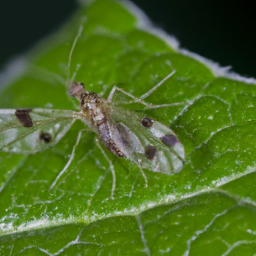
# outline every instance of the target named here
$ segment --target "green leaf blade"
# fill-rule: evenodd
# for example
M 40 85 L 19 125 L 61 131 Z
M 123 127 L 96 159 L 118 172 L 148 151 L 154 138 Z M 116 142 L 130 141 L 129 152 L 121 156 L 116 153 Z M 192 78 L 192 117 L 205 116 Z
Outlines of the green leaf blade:
M 117 180 L 115 198 L 111 200 L 112 178 L 108 161 L 94 143 L 95 135 L 90 132 L 84 133 L 76 149 L 73 161 L 54 189 L 49 189 L 57 176 L 67 163 L 77 139 L 78 133 L 85 126 L 78 120 L 63 139 L 55 146 L 37 154 L 31 155 L 0 153 L 0 196 L 1 200 L 0 219 L 0 255 L 7 255 L 100 255 L 159 255 L 163 254 L 184 255 L 251 255 L 255 250 L 255 144 L 255 85 L 225 77 L 216 77 L 209 64 L 186 55 L 162 36 L 144 25 L 145 21 L 131 5 L 120 1 L 96 0 L 92 4 L 82 7 L 69 24 L 30 53 L 22 74 L 3 88 L 0 97 L 0 108 L 34 107 L 79 110 L 79 104 L 67 95 L 68 81 L 73 78 L 85 83 L 86 89 L 107 96 L 113 86 L 118 83 L 123 83 L 120 87 L 138 97 L 150 89 L 175 69 L 175 74 L 145 100 L 154 104 L 167 104 L 180 102 L 184 104 L 170 108 L 144 110 L 145 114 L 171 127 L 185 147 L 186 163 L 180 174 L 170 176 L 145 170 L 149 186 L 145 189 L 145 182 L 137 166 L 124 159 L 118 159 L 107 153 L 114 164 Z

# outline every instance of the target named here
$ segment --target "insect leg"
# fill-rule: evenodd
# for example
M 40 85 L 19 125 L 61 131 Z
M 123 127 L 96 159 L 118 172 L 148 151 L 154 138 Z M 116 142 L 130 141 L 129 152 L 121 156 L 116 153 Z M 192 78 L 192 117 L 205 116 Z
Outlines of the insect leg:
M 50 190 L 54 188 L 56 185 L 58 181 L 61 177 L 66 171 L 72 162 L 74 158 L 75 154 L 75 151 L 80 141 L 82 135 L 82 131 L 83 132 L 88 130 L 84 129 L 79 131 L 75 145 L 73 147 L 71 155 L 67 163 L 64 168 L 60 171 L 58 175 L 55 179 L 53 183 L 51 184 L 50 189 Z
M 131 94 L 115 86 L 114 86 L 111 91 L 107 99 L 110 103 L 112 99 L 115 92 L 116 91 L 122 92 L 124 94 L 134 99 L 126 103 L 128 104 L 137 103 L 135 102 L 143 104 L 145 107 L 145 109 L 151 109 L 167 107 L 174 106 L 182 105 L 186 102 L 182 102 L 172 103 L 168 104 L 154 105 L 150 103 L 147 103 L 139 98 L 137 98 Z
M 95 140 L 96 144 L 101 151 L 104 156 L 108 162 L 111 170 L 113 182 L 112 180 L 112 186 L 110 198 L 113 199 L 114 199 L 114 193 L 116 185 L 116 177 L 114 167 L 111 160 L 108 158 L 104 150 L 101 146 L 99 140 L 96 138 Z
M 177 106 L 185 104 L 185 102 L 179 102 L 175 103 L 165 104 L 157 105 L 149 104 L 149 106 L 147 106 L 144 108 L 145 110 L 148 109 L 154 109 L 168 107 Z
M 116 91 L 118 91 L 124 94 L 133 99 L 134 100 L 128 101 L 130 102 L 126 102 L 129 104 L 137 102 L 142 104 L 146 106 L 150 106 L 150 104 L 145 102 L 144 101 L 139 99 L 140 98 L 137 98 L 131 94 L 127 92 L 122 89 L 115 86 L 114 86 L 111 91 L 108 97 L 107 101 L 110 102 L 112 101 L 113 96 Z
M 153 105 L 142 100 L 144 99 L 150 95 L 167 80 L 172 76 L 173 76 L 176 71 L 175 70 L 172 72 L 163 79 L 156 85 L 151 89 L 149 91 L 142 95 L 138 98 L 127 92 L 115 86 L 112 89 L 108 97 L 108 101 L 111 102 L 114 94 L 116 90 L 117 91 L 121 92 L 124 94 L 133 99 L 133 100 L 128 102 L 129 104 L 134 103 L 140 103 L 150 108 L 156 108 L 172 106 L 178 105 L 182 105 L 184 103 L 175 103 L 169 104 L 157 105 L 153 106 Z
M 145 181 L 145 187 L 148 187 L 148 181 L 146 176 L 143 170 L 142 169 L 141 165 L 141 161 L 142 160 L 138 159 L 138 165 L 141 173 Z
M 110 102 L 111 102 L 114 94 L 117 89 L 117 88 L 115 85 L 111 90 L 111 91 L 108 96 L 107 101 Z
M 173 72 L 172 72 L 163 79 L 151 89 L 147 92 L 139 97 L 140 100 L 144 99 L 150 95 L 159 87 L 167 80 L 172 76 L 173 76 L 176 71 L 175 69 Z

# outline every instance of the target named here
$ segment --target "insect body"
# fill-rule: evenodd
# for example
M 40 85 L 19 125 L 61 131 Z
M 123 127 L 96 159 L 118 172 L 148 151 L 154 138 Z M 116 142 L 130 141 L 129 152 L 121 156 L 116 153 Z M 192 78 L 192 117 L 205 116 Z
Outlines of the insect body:
M 124 157 L 125 155 L 118 146 L 116 141 L 120 140 L 122 138 L 115 138 L 115 136 L 118 136 L 118 132 L 117 127 L 110 127 L 110 115 L 111 109 L 109 105 L 106 100 L 94 93 L 93 92 L 85 91 L 83 87 L 83 84 L 79 83 L 72 83 L 70 90 L 70 96 L 76 97 L 80 100 L 81 108 L 81 112 L 84 113 L 84 117 L 82 120 L 96 132 L 99 136 L 102 142 L 109 151 L 115 154 L 119 157 Z
M 79 120 L 83 121 L 88 129 L 94 131 L 107 149 L 118 157 L 123 157 L 137 163 L 141 171 L 145 168 L 155 172 L 161 172 L 169 175 L 180 172 L 183 166 L 185 155 L 184 148 L 172 130 L 161 123 L 146 116 L 142 113 L 137 111 L 133 111 L 124 106 L 127 104 L 132 104 L 135 102 L 143 104 L 145 108 L 157 108 L 170 106 L 174 104 L 158 105 L 154 106 L 142 101 L 148 96 L 167 79 L 174 73 L 172 73 L 164 79 L 147 93 L 138 98 L 116 87 L 113 88 L 107 100 L 94 93 L 85 90 L 82 83 L 72 83 L 70 90 L 70 95 L 77 98 L 80 102 L 80 111 L 45 109 L 4 109 L 0 110 L 0 150 L 20 153 L 34 153 L 49 147 L 57 143 L 66 133 L 75 120 Z M 51 189 L 55 186 L 59 178 L 68 167 L 72 159 L 72 154 L 70 160 L 60 173 L 57 178 L 52 184 Z M 113 176 L 112 197 L 115 189 L 115 175 L 113 167 L 110 161 Z M 120 95 L 126 96 L 130 100 L 125 100 Z

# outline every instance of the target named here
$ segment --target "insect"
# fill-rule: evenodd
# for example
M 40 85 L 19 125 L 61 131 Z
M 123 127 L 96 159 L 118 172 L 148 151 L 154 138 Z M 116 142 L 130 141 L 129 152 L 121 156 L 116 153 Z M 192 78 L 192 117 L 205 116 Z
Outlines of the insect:
M 54 145 L 64 136 L 71 126 L 77 120 L 81 120 L 89 130 L 95 132 L 106 149 L 120 158 L 126 158 L 136 163 L 139 167 L 145 179 L 147 186 L 147 179 L 142 169 L 147 169 L 169 175 L 180 172 L 183 167 L 185 157 L 184 148 L 173 131 L 169 128 L 161 123 L 149 117 L 145 116 L 142 112 L 133 111 L 124 105 L 136 103 L 142 104 L 144 109 L 166 107 L 176 105 L 182 103 L 158 105 L 150 105 L 143 100 L 150 95 L 174 73 L 173 71 L 159 83 L 146 93 L 137 99 L 132 95 L 117 87 L 113 87 L 107 99 L 104 99 L 94 92 L 86 91 L 83 84 L 78 82 L 73 82 L 69 89 L 70 96 L 77 98 L 80 103 L 80 111 L 48 109 L 0 109 L 0 150 L 18 153 L 34 153 Z M 74 153 L 73 151 L 67 164 L 52 184 L 51 189 L 55 186 L 59 178 L 67 169 L 73 159 Z M 116 180 L 113 164 L 109 161 L 113 179 L 111 198 L 114 194 Z M 96 143 L 104 155 L 108 159 L 97 138 Z

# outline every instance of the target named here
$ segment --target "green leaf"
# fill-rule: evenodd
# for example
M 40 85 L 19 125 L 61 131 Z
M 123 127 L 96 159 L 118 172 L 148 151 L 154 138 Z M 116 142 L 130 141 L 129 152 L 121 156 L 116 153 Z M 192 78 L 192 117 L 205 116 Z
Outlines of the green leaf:
M 0 235 L 0 255 L 212 255 L 251 255 L 255 254 L 256 216 L 255 153 L 256 85 L 240 77 L 240 82 L 227 74 L 223 77 L 215 77 L 216 72 L 207 61 L 201 61 L 175 48 L 164 33 L 151 29 L 133 5 L 127 2 L 110 0 L 96 0 L 80 9 L 73 19 L 56 34 L 46 40 L 29 54 L 23 62 L 23 71 L 18 74 L 15 70 L 1 90 L 0 108 L 48 108 L 77 110 L 80 106 L 66 94 L 68 81 L 75 73 L 75 80 L 83 82 L 87 89 L 107 96 L 114 84 L 122 83 L 122 88 L 136 96 L 142 95 L 175 69 L 177 73 L 146 99 L 154 104 L 185 103 L 178 106 L 144 111 L 148 115 L 169 126 L 174 130 L 185 148 L 186 164 L 179 174 L 170 176 L 145 170 L 149 185 L 147 189 L 137 166 L 124 159 L 118 159 L 113 155 L 107 154 L 114 163 L 117 183 L 114 200 L 110 199 L 112 179 L 108 161 L 94 143 L 95 134 L 91 133 L 83 134 L 75 152 L 73 161 L 54 189 L 50 189 L 51 184 L 67 163 L 77 139 L 78 133 L 85 126 L 77 121 L 65 137 L 54 147 L 33 155 L 0 153 Z

